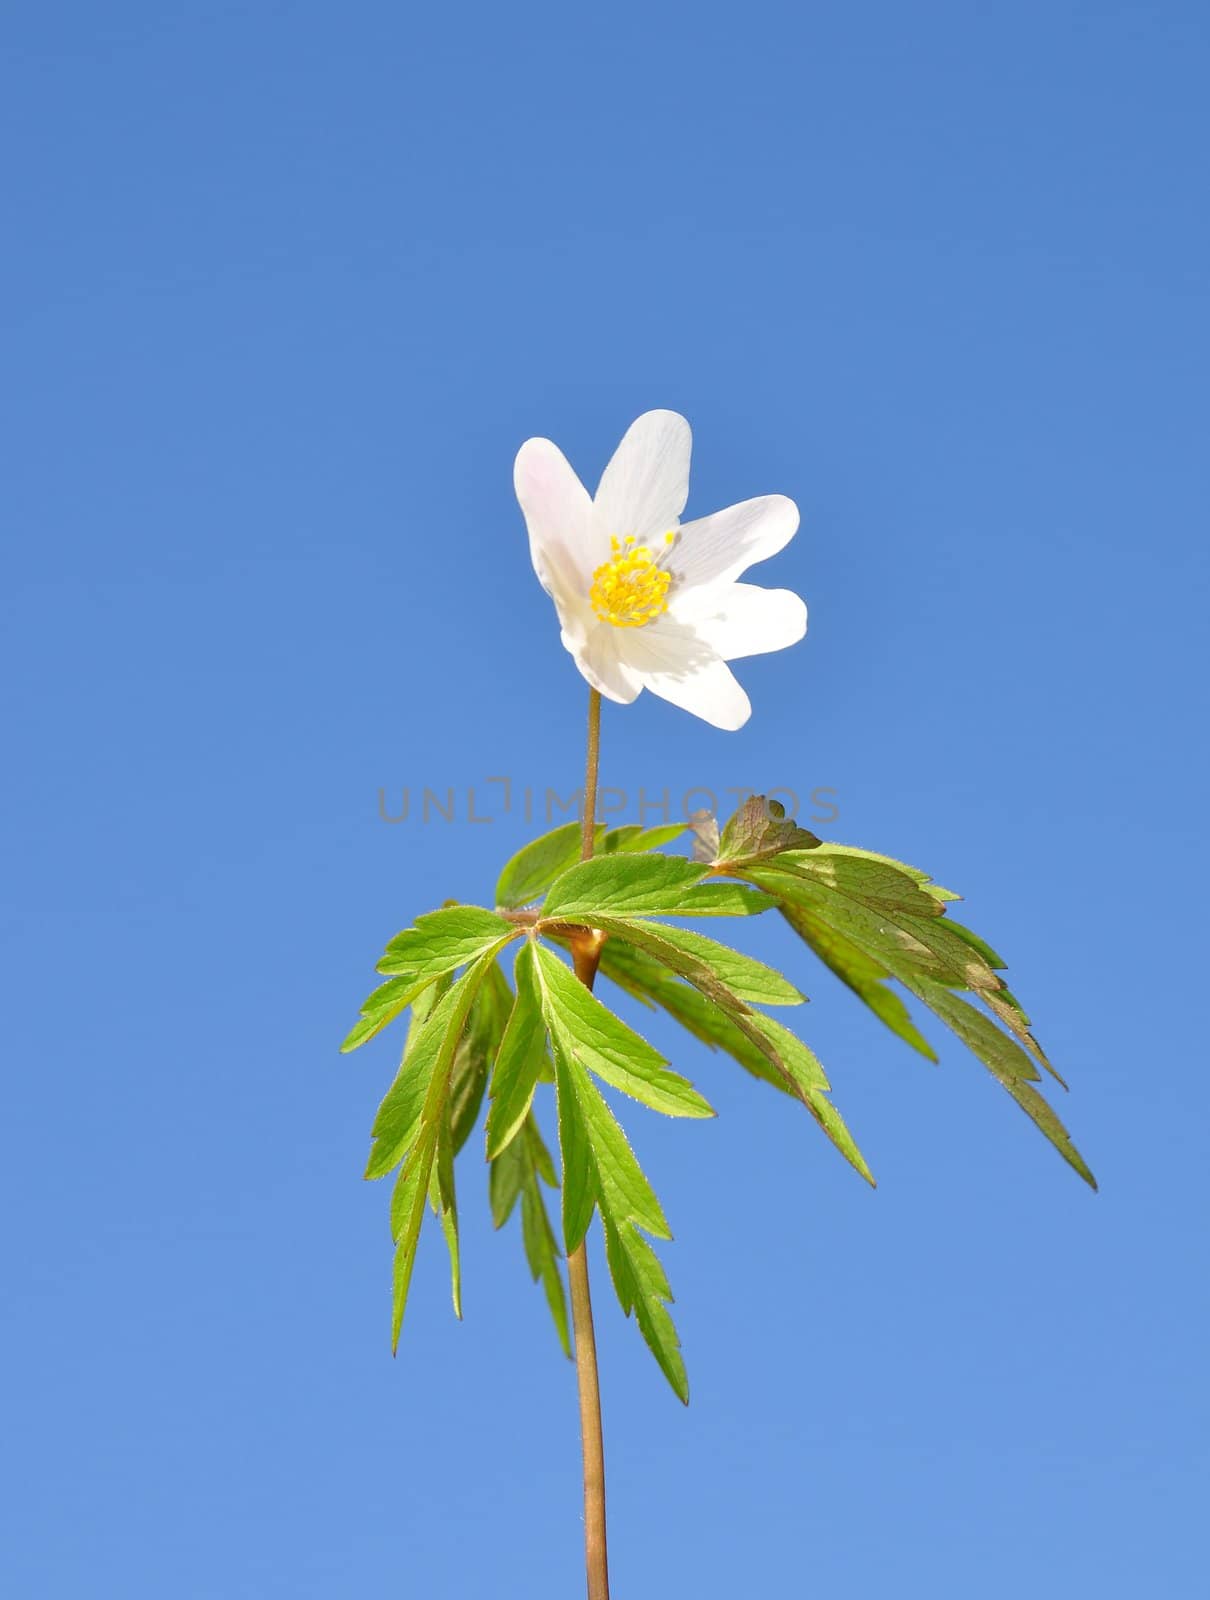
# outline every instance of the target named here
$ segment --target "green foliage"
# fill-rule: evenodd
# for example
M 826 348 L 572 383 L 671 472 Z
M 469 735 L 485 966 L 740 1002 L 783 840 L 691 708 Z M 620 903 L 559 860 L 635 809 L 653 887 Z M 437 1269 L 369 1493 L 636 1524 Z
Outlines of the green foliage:
M 536 1086 L 546 1058 L 546 1033 L 534 971 L 534 945 L 527 940 L 518 952 L 514 974 L 516 990 L 508 1020 L 497 1051 L 491 1089 L 492 1102 L 487 1121 L 487 1154 L 490 1161 L 500 1155 L 527 1119 Z
M 784 874 L 798 884 L 814 885 L 834 898 L 840 896 L 855 899 L 875 912 L 921 918 L 940 917 L 944 907 L 908 876 L 883 863 L 818 850 L 811 852 L 787 852 L 773 857 L 758 869 L 760 875 L 774 875 L 779 882 Z
M 999 974 L 1004 961 L 982 938 L 946 915 L 946 905 L 959 897 L 931 882 L 925 873 L 885 856 L 845 847 L 825 845 L 811 851 L 789 851 L 740 869 L 739 874 L 776 898 L 787 921 L 879 1018 L 921 1054 L 936 1060 L 899 998 L 883 985 L 893 979 L 924 1003 L 977 1057 L 1079 1175 L 1095 1189 L 1097 1183 L 1057 1114 L 1032 1084 L 1041 1078 L 1035 1062 L 1062 1083 L 1031 1031 L 1029 1019 Z M 968 991 L 992 1013 L 991 1019 L 954 991 Z
M 502 909 L 516 909 L 538 900 L 556 879 L 580 860 L 583 829 L 580 821 L 572 821 L 526 844 L 504 867 L 496 886 L 496 905 Z M 672 824 L 649 829 L 633 824 L 611 829 L 601 822 L 596 827 L 594 837 L 594 856 L 652 851 L 672 842 L 685 832 L 685 824 Z
M 528 843 L 505 865 L 497 883 L 495 895 L 497 907 L 515 909 L 538 899 L 557 878 L 581 857 L 582 827 L 580 821 L 572 821 Z M 606 831 L 599 825 L 595 834 L 600 840 Z
M 827 1097 L 830 1092 L 830 1084 L 817 1057 L 797 1036 L 775 1018 L 761 1017 L 756 1020 L 760 1030 L 777 1048 L 780 1063 L 790 1077 L 799 1097 L 831 1141 L 857 1171 L 873 1186 L 875 1181 L 840 1114 Z
M 453 1309 L 457 1318 L 462 1318 L 460 1247 L 454 1171 L 453 1147 L 448 1124 L 443 1122 L 438 1131 L 435 1161 L 430 1172 L 429 1189 L 430 1205 L 440 1221 L 450 1260 Z
M 543 920 L 591 922 L 600 915 L 641 916 L 719 916 L 756 914 L 775 904 L 772 898 L 739 884 L 703 882 L 710 867 L 678 857 L 629 854 L 597 857 L 571 867 L 556 880 L 548 892 L 541 910 Z
M 374 1037 L 404 1012 L 433 981 L 429 977 L 418 981 L 409 976 L 393 977 L 375 988 L 362 1004 L 360 1019 L 349 1032 L 341 1046 L 342 1053 L 351 1052 Z
M 431 981 L 475 959 L 494 946 L 501 945 L 517 935 L 516 927 L 495 913 L 480 907 L 456 905 L 417 917 L 415 926 L 404 931 L 390 941 L 377 969 L 383 975 L 401 975 L 415 982 Z
M 641 1230 L 661 1239 L 672 1238 L 662 1208 L 621 1129 L 581 1063 L 556 1046 L 555 1057 L 560 1140 L 564 1173 L 564 1234 L 568 1252 L 583 1240 L 595 1206 L 599 1211 L 605 1232 L 613 1283 L 625 1313 L 637 1312 L 638 1326 L 678 1396 L 687 1402 L 688 1386 L 678 1341 L 665 1305 L 672 1297 L 665 1275 Z
M 599 972 L 646 1006 L 662 1008 L 685 1028 L 687 1032 L 714 1051 L 722 1048 L 751 1073 L 789 1094 L 793 1093 L 791 1082 L 770 1063 L 767 1054 L 737 1027 L 725 1008 L 680 977 L 636 945 L 611 937 L 603 948 Z M 734 1010 L 743 1006 L 738 1001 Z
M 778 972 L 758 960 L 703 935 L 660 922 L 614 917 L 596 918 L 595 925 L 616 938 L 654 955 L 661 965 L 729 1004 L 735 1003 L 784 1006 L 801 1004 L 806 997 Z
M 475 1126 L 493 1064 L 497 1058 L 513 1001 L 512 992 L 498 964 L 493 962 L 473 1002 L 467 1026 L 457 1047 L 451 1076 L 449 1114 L 452 1149 L 455 1156 L 463 1148 Z
M 608 1263 L 615 1291 L 626 1315 L 635 1314 L 641 1333 L 677 1396 L 687 1405 L 689 1397 L 688 1380 L 674 1323 L 667 1307 L 673 1297 L 664 1269 L 648 1240 L 632 1223 L 616 1224 L 610 1212 L 602 1210 L 602 1218 Z
M 535 947 L 542 1013 L 552 1042 L 607 1083 L 654 1110 L 673 1116 L 706 1117 L 715 1115 L 712 1108 L 687 1080 L 668 1070 L 663 1057 L 600 1002 L 550 949 L 539 945 Z
M 929 1060 L 936 1063 L 938 1058 L 932 1048 L 914 1026 L 907 1008 L 897 994 L 885 986 L 891 976 L 887 969 L 871 957 L 859 946 L 822 922 L 812 920 L 791 903 L 782 903 L 782 912 L 791 925 L 810 946 L 818 957 L 897 1035 Z
M 373 1128 L 374 1140 L 366 1176 L 380 1176 L 403 1160 L 391 1202 L 392 1235 L 396 1244 L 393 1299 L 392 1348 L 398 1344 L 424 1211 L 441 1140 L 449 1138 L 447 1108 L 453 1060 L 473 999 L 494 957 L 494 950 L 481 955 L 440 1001 L 406 1052 L 399 1076 L 381 1105 Z M 456 1310 L 460 1308 L 456 1209 L 453 1203 L 452 1177 L 447 1191 L 439 1191 L 438 1205 L 451 1250 Z
M 764 995 L 766 1003 L 798 1003 L 803 997 L 776 972 L 716 942 L 656 923 L 607 919 L 604 925 L 611 936 L 601 963 L 606 975 L 614 975 L 621 958 L 625 986 L 662 1005 L 705 1041 L 726 1050 L 752 1073 L 799 1099 L 839 1150 L 870 1183 L 874 1182 L 840 1115 L 825 1097 L 830 1087 L 816 1058 L 786 1027 L 751 1009 L 746 1000 Z M 701 991 L 685 1017 L 687 992 L 675 982 L 678 977 Z M 747 995 L 739 992 L 729 980 L 738 975 L 749 983 Z M 640 952 L 650 961 L 636 970 L 632 956 Z M 624 952 L 629 945 L 631 958 L 628 972 Z M 755 982 L 748 978 L 748 967 L 760 976 Z
M 389 1173 L 410 1150 L 418 1134 L 430 1083 L 437 1074 L 448 1090 L 450 1069 L 478 987 L 485 977 L 492 956 L 484 955 L 446 991 L 422 1024 L 409 1038 L 399 1072 L 379 1107 L 372 1128 L 372 1147 L 365 1175 L 372 1179 Z
M 627 853 L 653 851 L 673 842 L 685 833 L 687 824 L 673 823 L 646 829 L 637 824 L 625 825 L 608 831 L 594 850 L 594 854 Z
M 553 1188 L 557 1186 L 553 1163 L 531 1112 L 522 1124 L 518 1133 L 491 1163 L 489 1171 L 489 1194 L 494 1227 L 503 1227 L 520 1199 L 523 1244 L 533 1280 L 542 1284 L 550 1312 L 565 1355 L 572 1356 L 565 1290 L 558 1263 L 560 1252 L 541 1191 L 541 1183 Z
M 485 1131 L 490 1205 L 498 1229 L 517 1211 L 531 1277 L 541 1284 L 562 1348 L 570 1352 L 567 1300 L 544 1189 L 560 1186 L 535 1116 L 539 1088 L 553 1083 L 561 1165 L 561 1232 L 565 1250 L 577 1249 L 598 1214 L 614 1289 L 679 1397 L 689 1396 L 667 1279 L 649 1240 L 671 1237 L 662 1208 L 597 1081 L 665 1115 L 693 1119 L 715 1114 L 700 1092 L 573 973 L 558 950 L 574 949 L 578 971 L 596 971 L 645 1007 L 662 1009 L 699 1042 L 802 1104 L 849 1163 L 872 1185 L 871 1171 L 837 1110 L 823 1065 L 800 1038 L 764 1008 L 800 1005 L 803 993 L 780 972 L 722 942 L 664 919 L 754 915 L 774 907 L 815 954 L 892 1032 L 931 1062 L 937 1059 L 897 991 L 919 1000 L 971 1051 L 1082 1178 L 1095 1187 L 1091 1172 L 1037 1086 L 1051 1067 L 1018 1000 L 1003 982 L 1003 959 L 982 938 L 947 914 L 955 895 L 920 871 L 884 855 L 820 841 L 758 795 L 745 802 L 723 829 L 695 822 L 695 860 L 653 853 L 685 832 L 681 826 L 596 828 L 594 858 L 580 862 L 581 824 L 569 823 L 525 846 L 505 867 L 496 889 L 497 910 L 452 904 L 422 916 L 390 942 L 378 968 L 386 980 L 369 995 L 341 1049 L 353 1051 L 411 1010 L 402 1063 L 375 1116 L 367 1177 L 396 1173 L 390 1208 L 395 1257 L 393 1342 L 399 1335 L 425 1209 L 435 1212 L 448 1246 L 455 1313 L 462 1315 L 456 1163 L 491 1089 Z M 513 988 L 499 959 L 518 940 Z

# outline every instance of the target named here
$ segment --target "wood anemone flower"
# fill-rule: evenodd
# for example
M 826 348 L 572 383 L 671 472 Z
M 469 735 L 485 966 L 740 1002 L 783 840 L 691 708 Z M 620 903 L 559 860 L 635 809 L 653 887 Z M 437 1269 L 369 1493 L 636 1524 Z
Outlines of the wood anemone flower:
M 779 552 L 795 534 L 800 518 L 795 502 L 779 494 L 752 499 L 683 525 L 679 520 L 688 495 L 691 431 L 684 416 L 658 409 L 641 415 L 628 429 L 591 497 L 558 447 L 545 438 L 529 438 L 518 452 L 514 471 L 515 491 L 526 521 L 535 573 L 556 606 L 563 643 L 587 681 L 610 700 L 630 704 L 644 688 L 723 730 L 739 729 L 751 714 L 750 700 L 725 663 L 739 658 L 779 650 L 798 642 L 806 633 L 807 607 L 796 593 L 737 582 L 748 567 Z

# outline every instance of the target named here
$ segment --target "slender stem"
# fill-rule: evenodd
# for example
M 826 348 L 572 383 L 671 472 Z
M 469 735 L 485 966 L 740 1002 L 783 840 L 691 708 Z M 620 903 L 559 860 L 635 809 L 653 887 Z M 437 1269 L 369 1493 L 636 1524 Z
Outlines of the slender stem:
M 601 695 L 597 689 L 590 689 L 587 732 L 586 767 L 582 815 L 581 861 L 592 857 L 594 851 L 600 744 Z
M 599 1382 L 586 1248 L 584 1241 L 567 1256 L 578 1386 L 583 1465 L 585 1546 L 588 1600 L 609 1600 L 604 1457 Z M 589 698 L 586 771 L 583 802 L 582 860 L 591 858 L 594 848 L 598 776 L 601 696 L 594 688 Z M 577 945 L 573 942 L 573 961 L 577 977 L 591 990 L 595 979 L 600 953 L 598 941 Z
M 583 1461 L 585 1551 L 588 1600 L 609 1600 L 604 1460 L 600 1397 L 591 1297 L 585 1246 L 583 1242 L 567 1257 L 574 1329 Z

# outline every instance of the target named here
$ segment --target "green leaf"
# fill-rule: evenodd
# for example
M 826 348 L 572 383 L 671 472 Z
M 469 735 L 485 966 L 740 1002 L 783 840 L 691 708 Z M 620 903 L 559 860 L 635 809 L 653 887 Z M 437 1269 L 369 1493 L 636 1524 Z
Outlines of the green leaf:
M 565 1058 L 577 1095 L 586 1126 L 597 1176 L 597 1189 L 602 1203 L 613 1219 L 626 1218 L 656 1237 L 671 1239 L 671 1232 L 659 1202 L 620 1126 L 587 1073 L 574 1059 Z
M 435 1077 L 445 1083 L 472 1003 L 494 957 L 494 951 L 484 954 L 443 996 L 406 1049 L 399 1073 L 380 1105 L 372 1129 L 373 1142 L 365 1176 L 369 1178 L 381 1177 L 394 1168 L 416 1140 L 428 1091 Z
M 775 864 L 763 864 L 749 870 L 752 880 L 784 902 L 801 907 L 898 976 L 897 966 L 907 964 L 939 983 L 965 986 L 965 958 L 960 966 L 935 954 L 918 933 L 898 923 L 883 911 L 875 911 L 858 900 L 803 875 L 787 872 Z
M 391 1211 L 393 1236 L 396 1246 L 393 1268 L 391 1352 L 397 1349 L 415 1260 L 416 1248 L 423 1217 L 424 1202 L 432 1167 L 432 1151 L 415 1150 L 400 1170 L 392 1195 Z
M 581 1243 L 596 1202 L 617 1222 L 628 1219 L 657 1237 L 671 1238 L 662 1209 L 625 1136 L 582 1064 L 556 1044 L 554 1049 L 563 1169 L 564 1243 L 568 1253 Z
M 922 979 L 905 980 L 918 996 L 974 1053 L 1076 1172 L 1095 1190 L 1096 1180 L 1058 1116 L 1031 1083 L 1039 1077 L 1036 1066 L 1016 1042 L 1005 1035 L 986 1017 L 967 1002 L 947 989 Z
M 806 997 L 776 970 L 745 954 L 696 932 L 662 923 L 608 917 L 598 921 L 597 926 L 616 938 L 644 949 L 686 977 L 691 965 L 701 969 L 729 991 L 732 997 L 749 1004 L 772 1005 L 799 1005 Z
M 541 910 L 542 919 L 591 924 L 598 915 L 631 916 L 660 915 L 690 916 L 755 914 L 766 909 L 773 901 L 740 884 L 701 882 L 710 870 L 708 865 L 673 856 L 623 854 L 598 857 L 578 864 L 565 871 L 550 889 Z
M 758 1044 L 734 1022 L 732 1013 L 634 946 L 611 940 L 604 945 L 599 972 L 645 1004 L 660 1006 L 711 1050 L 722 1049 L 756 1077 L 794 1098 L 799 1098 L 789 1076 L 772 1063 L 769 1048 Z
M 489 1166 L 489 1200 L 493 1224 L 498 1229 L 502 1227 L 512 1213 L 526 1181 L 528 1165 L 525 1141 L 514 1139 L 501 1149 L 498 1155 L 491 1159 Z
M 440 1129 L 437 1142 L 437 1157 L 431 1169 L 429 1188 L 430 1203 L 441 1224 L 450 1259 L 452 1300 L 456 1317 L 461 1321 L 462 1315 L 460 1252 L 452 1141 L 448 1126 Z
M 763 796 L 750 796 L 739 808 L 724 827 L 718 847 L 717 863 L 728 866 L 740 866 L 789 850 L 811 850 L 821 843 L 818 837 L 786 818 L 784 806 Z
M 564 1353 L 571 1356 L 566 1297 L 558 1264 L 559 1249 L 543 1200 L 539 1178 L 553 1188 L 555 1182 L 553 1165 L 531 1111 L 518 1137 L 514 1138 L 490 1164 L 490 1189 L 493 1219 L 497 1229 L 504 1225 L 520 1197 L 523 1241 L 532 1279 L 541 1282 Z
M 857 847 L 822 841 L 819 848 L 824 855 L 850 858 L 884 865 L 910 877 L 917 885 L 939 902 L 949 902 L 960 900 L 961 896 L 933 882 L 925 872 L 889 856 Z
M 682 822 L 646 829 L 637 824 L 629 824 L 608 831 L 603 840 L 596 847 L 593 854 L 630 853 L 655 850 L 681 837 L 689 824 Z
M 609 939 L 603 948 L 599 972 L 645 1005 L 663 1008 L 692 1035 L 713 1050 L 721 1048 L 731 1054 L 757 1076 L 772 1082 L 787 1093 L 792 1092 L 789 1083 L 770 1064 L 766 1055 L 738 1030 L 725 1009 L 644 951 L 619 939 Z M 759 1065 L 750 1061 L 754 1054 Z
M 417 918 L 416 925 L 404 931 L 391 940 L 377 969 L 383 974 L 407 976 L 413 980 L 433 979 L 475 960 L 490 948 L 497 948 L 520 935 L 521 929 L 482 907 L 458 905 L 425 914 Z
M 471 1008 L 466 1027 L 457 1047 L 451 1072 L 448 1113 L 454 1156 L 460 1152 L 474 1128 L 486 1089 L 490 1067 L 496 1056 L 512 1002 L 512 991 L 497 962 L 492 962 Z
M 588 1129 L 577 1091 L 577 1084 L 570 1061 L 554 1049 L 558 1128 L 561 1162 L 562 1191 L 561 1204 L 564 1248 L 569 1255 L 583 1240 L 591 1220 L 598 1196 L 596 1171 L 592 1156 Z
M 1044 1069 L 1066 1089 L 1066 1083 L 1051 1064 L 1030 1030 L 1029 1020 L 1020 1005 L 982 953 L 985 947 L 994 958 L 995 952 L 970 935 L 968 930 L 949 920 L 922 922 L 912 917 L 900 917 L 898 921 L 924 943 L 936 957 L 952 970 L 961 972 L 963 981 L 956 986 L 972 989 Z
M 949 930 L 970 945 L 981 957 L 988 967 L 999 970 L 1005 969 L 1007 964 L 989 944 L 968 928 L 947 915 L 945 925 Z
M 845 894 L 780 871 L 777 862 L 752 869 L 753 880 L 783 896 L 783 914 L 813 947 L 831 945 L 833 953 L 854 948 L 923 1001 L 985 1065 L 1066 1160 L 1095 1189 L 1095 1179 L 1053 1109 L 1031 1085 L 1040 1078 L 1035 1060 L 1057 1077 L 1029 1031 L 1027 1017 L 994 970 L 987 956 L 1000 960 L 982 941 L 963 936 L 969 931 L 930 917 L 879 915 Z M 952 992 L 956 989 L 971 989 L 1017 1037 L 1002 1032 L 989 1018 Z
M 551 1316 L 565 1354 L 570 1358 L 572 1354 L 565 1290 L 558 1264 L 559 1252 L 557 1241 L 544 1203 L 535 1184 L 523 1190 L 521 1215 L 523 1240 L 527 1260 L 534 1282 L 541 1282 Z
M 652 1109 L 674 1116 L 703 1117 L 715 1115 L 712 1108 L 687 1080 L 668 1070 L 663 1057 L 608 1009 L 569 970 L 554 952 L 540 945 L 535 947 L 541 1004 L 547 1029 L 556 1045 L 614 1087 Z
M 535 1170 L 546 1186 L 553 1189 L 560 1187 L 552 1158 L 542 1138 L 535 1120 L 531 1112 L 526 1134 Z M 554 1084 L 554 1072 L 552 1063 L 550 1082 Z
M 875 1187 L 875 1180 L 841 1116 L 828 1098 L 830 1084 L 817 1057 L 793 1032 L 771 1017 L 756 1016 L 757 1024 L 777 1046 L 780 1058 L 790 1073 L 802 1101 L 833 1144 L 867 1182 Z
M 848 939 L 809 914 L 805 909 L 790 903 L 783 903 L 781 909 L 785 918 L 817 955 L 869 1008 L 892 1031 L 927 1059 L 935 1063 L 939 1058 L 914 1025 L 907 1009 L 897 994 L 884 985 L 891 980 L 888 970 Z
M 940 917 L 944 908 L 905 871 L 879 861 L 820 850 L 784 852 L 769 864 L 773 869 L 813 881 L 859 901 L 871 909 L 893 915 L 904 913 L 921 918 Z
M 623 943 L 624 933 L 606 941 L 599 970 L 632 993 L 661 1005 L 712 1048 L 723 1048 L 752 1074 L 800 1100 L 857 1171 L 873 1185 L 874 1179 L 838 1112 L 827 1099 L 829 1083 L 817 1058 L 793 1033 L 778 1022 L 739 1003 L 735 994 L 716 981 L 704 994 L 695 994 L 655 962 L 661 961 L 691 982 L 702 982 L 691 961 L 678 969 L 674 964 L 680 952 L 660 946 L 669 929 L 641 923 L 633 930 L 634 944 Z
M 956 934 L 948 919 L 924 919 L 896 912 L 894 922 L 926 946 L 947 971 L 957 976 L 959 987 L 969 988 L 982 993 L 994 993 L 1004 989 L 1004 982 L 970 942 Z
M 451 1147 L 448 1186 L 440 1170 L 440 1147 L 443 1137 L 448 1140 L 448 1100 L 453 1059 L 470 1007 L 494 959 L 494 949 L 480 957 L 434 1008 L 405 1055 L 401 1076 L 414 1100 L 417 1086 L 424 1085 L 419 1114 L 400 1137 L 398 1128 L 408 1123 L 411 1114 L 402 1100 L 392 1110 L 382 1131 L 375 1125 L 376 1144 L 372 1150 L 367 1176 L 386 1171 L 393 1141 L 404 1161 L 392 1196 L 391 1223 L 396 1246 L 393 1289 L 392 1350 L 398 1345 L 426 1202 L 437 1162 L 438 1202 L 450 1250 L 456 1305 L 460 1299 L 456 1212 L 454 1208 Z
M 737 996 L 700 957 L 666 938 L 666 925 L 606 918 L 601 925 L 607 930 L 612 926 L 624 930 L 626 941 L 653 956 L 672 972 L 686 979 L 708 999 L 766 1063 L 757 1067 L 750 1050 L 732 1051 L 755 1075 L 768 1078 L 770 1070 L 777 1081 L 797 1097 L 798 1091 L 771 1035 L 759 1026 L 748 1005 Z
M 665 1273 L 649 1242 L 628 1222 L 617 1225 L 603 1217 L 607 1260 L 617 1296 L 627 1316 L 633 1311 L 644 1338 L 677 1396 L 687 1405 L 689 1397 L 688 1382 L 677 1333 L 666 1305 L 673 1299 Z
M 546 1058 L 546 1031 L 534 974 L 534 945 L 527 940 L 518 951 L 515 969 L 516 992 L 511 1012 L 498 1050 L 491 1088 L 492 1100 L 487 1123 L 487 1153 L 489 1159 L 497 1158 L 527 1119 L 537 1082 Z
M 512 1004 L 512 991 L 497 962 L 493 962 L 475 999 L 465 1031 L 457 1049 L 451 1075 L 449 1106 L 449 1118 L 454 1155 L 462 1149 L 475 1125 L 486 1088 L 490 1067 L 496 1056 Z
M 496 905 L 505 909 L 516 909 L 537 900 L 563 872 L 579 861 L 582 847 L 582 823 L 576 819 L 526 844 L 504 867 L 496 887 Z M 685 824 L 681 823 L 646 829 L 635 823 L 610 829 L 600 822 L 594 833 L 594 856 L 652 851 L 676 839 L 685 831 Z
M 538 1180 L 544 1167 L 553 1174 L 549 1155 L 531 1118 L 526 1128 L 524 1140 L 514 1142 L 524 1143 L 530 1151 L 530 1171 L 521 1199 L 521 1217 L 524 1248 L 531 1274 L 535 1282 L 541 1282 L 551 1316 L 565 1354 L 570 1357 L 572 1352 L 564 1286 L 558 1263 L 560 1253 L 556 1237 L 550 1222 Z
M 526 844 L 504 867 L 497 883 L 495 894 L 496 904 L 502 908 L 516 909 L 538 899 L 556 878 L 580 858 L 582 842 L 582 823 L 574 820 Z M 598 824 L 597 836 L 603 839 L 606 829 Z
M 393 977 L 377 987 L 362 1004 L 360 1020 L 352 1028 L 340 1047 L 341 1053 L 349 1053 L 377 1035 L 407 1008 L 435 980 L 427 978 L 417 981 L 410 977 Z
M 836 853 L 825 848 L 802 857 L 787 853 L 751 875 L 766 888 L 778 888 L 801 914 L 786 916 L 807 941 L 845 944 L 845 933 L 889 970 L 906 964 L 923 977 L 955 989 L 972 989 L 1057 1082 L 1063 1083 L 1029 1028 L 1029 1020 L 998 974 L 1005 961 L 972 930 L 944 915 L 944 906 L 920 870 L 866 854 Z M 887 1005 L 886 993 L 867 989 L 862 998 L 876 1010 L 888 1010 L 883 1020 L 919 1049 L 910 1021 Z M 950 890 L 943 890 L 945 899 L 954 899 Z
M 426 986 L 417 997 L 412 1006 L 405 1043 L 405 1051 L 411 1048 L 437 1005 L 448 991 L 454 979 L 454 974 L 448 973 Z
M 687 1402 L 687 1380 L 675 1330 L 665 1304 L 671 1297 L 667 1281 L 652 1248 L 636 1229 L 640 1228 L 661 1238 L 671 1237 L 664 1214 L 624 1135 L 582 1064 L 562 1044 L 557 1033 L 553 1033 L 564 1188 L 564 1239 L 568 1252 L 581 1245 L 595 1207 L 600 1209 L 612 1279 L 627 1316 L 634 1310 L 642 1333 L 677 1394 Z M 566 971 L 554 955 L 539 950 L 542 977 L 548 977 L 547 961 Z
M 1005 986 L 997 992 L 980 992 L 980 999 L 1030 1053 L 1065 1090 L 1068 1086 L 1065 1080 L 1052 1065 L 1031 1031 L 1030 1021 L 1014 995 Z
M 944 907 L 923 917 L 889 907 L 879 909 L 838 888 L 830 889 L 800 873 L 784 871 L 781 860 L 753 869 L 752 876 L 763 887 L 782 896 L 782 909 L 788 920 L 812 944 L 829 941 L 854 946 L 905 984 L 905 971 L 948 987 L 974 990 L 1044 1068 L 1062 1085 L 1063 1081 L 1029 1030 L 1028 1019 L 987 957 L 1002 966 L 1001 958 L 966 928 L 943 917 Z
M 627 1141 L 584 1068 L 555 1043 L 555 1059 L 563 1166 L 565 1246 L 569 1252 L 581 1245 L 595 1206 L 600 1209 L 612 1279 L 626 1315 L 635 1312 L 641 1331 L 679 1397 L 687 1401 L 687 1381 L 675 1331 L 664 1303 L 672 1298 L 667 1281 L 651 1246 L 637 1231 L 640 1227 L 662 1239 L 671 1237 L 662 1210 Z

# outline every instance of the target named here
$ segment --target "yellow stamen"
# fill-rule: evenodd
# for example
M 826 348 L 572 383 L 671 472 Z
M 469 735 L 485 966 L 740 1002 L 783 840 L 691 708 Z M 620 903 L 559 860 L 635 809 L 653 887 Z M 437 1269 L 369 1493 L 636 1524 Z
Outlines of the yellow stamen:
M 616 538 L 611 539 L 612 559 L 595 569 L 589 595 L 590 602 L 597 617 L 617 627 L 640 627 L 652 622 L 668 609 L 667 593 L 673 577 L 662 569 L 647 547 L 635 544 L 634 537 L 628 537 L 623 544 Z M 668 534 L 665 542 L 671 544 L 676 536 Z

